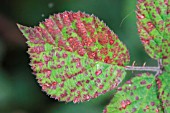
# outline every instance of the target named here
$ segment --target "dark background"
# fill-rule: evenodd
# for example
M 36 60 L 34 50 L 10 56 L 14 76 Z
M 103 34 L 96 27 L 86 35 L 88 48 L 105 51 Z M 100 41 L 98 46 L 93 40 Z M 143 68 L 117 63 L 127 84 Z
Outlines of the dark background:
M 148 55 L 144 51 L 144 50 L 137 33 L 135 12 L 136 6 L 136 0 L 71 0 L 4 0 L 0 2 L 0 113 L 102 113 L 104 106 L 108 104 L 111 97 L 114 91 L 109 92 L 105 95 L 100 96 L 96 99 L 93 99 L 87 102 L 77 104 L 60 102 L 50 98 L 45 93 L 41 91 L 41 87 L 37 83 L 29 65 L 29 57 L 27 53 L 27 46 L 25 42 L 25 39 L 17 28 L 16 23 L 19 23 L 24 25 L 33 27 L 37 25 L 46 18 L 55 13 L 66 11 L 82 11 L 90 14 L 94 14 L 106 23 L 119 37 L 122 42 L 126 45 L 130 52 L 131 58 L 130 66 L 134 60 L 136 64 L 142 66 L 145 61 L 147 66 L 156 65 L 155 61 L 150 59 Z M 126 79 L 130 78 L 133 74 L 129 73 Z

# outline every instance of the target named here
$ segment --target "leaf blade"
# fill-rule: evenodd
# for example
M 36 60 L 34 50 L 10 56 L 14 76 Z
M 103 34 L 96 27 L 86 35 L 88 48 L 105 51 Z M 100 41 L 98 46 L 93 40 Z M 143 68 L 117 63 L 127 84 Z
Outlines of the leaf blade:
M 137 76 L 128 81 L 120 88 L 118 88 L 118 90 L 116 94 L 114 96 L 110 103 L 106 108 L 104 111 L 104 113 L 114 113 L 112 112 L 119 113 L 123 113 L 127 112 L 134 113 L 144 113 L 142 112 L 151 113 L 161 113 L 161 108 L 159 99 L 157 97 L 157 90 L 156 86 L 155 77 L 151 74 L 152 75 L 144 73 L 139 76 Z
M 21 25 L 17 25 L 21 31 L 27 39 L 27 43 L 29 47 L 28 52 L 30 54 L 31 62 L 30 64 L 38 81 L 42 88 L 47 94 L 56 99 L 63 101 L 70 102 L 68 101 L 78 102 L 88 100 L 92 98 L 95 98 L 101 94 L 103 94 L 112 89 L 116 87 L 122 80 L 126 74 L 125 70 L 123 66 L 129 61 L 129 53 L 124 45 L 119 41 L 117 36 L 102 22 L 98 18 L 79 12 L 75 13 L 71 12 L 63 12 L 65 13 L 56 14 L 52 16 L 44 22 L 40 23 L 40 25 L 33 28 L 29 28 Z
M 164 65 L 165 65 L 169 64 L 170 60 L 170 48 L 169 50 L 170 43 L 170 32 L 169 34 L 170 28 L 169 24 L 170 18 L 170 2 L 167 0 L 138 0 L 137 9 L 136 16 L 137 14 L 137 22 L 138 30 L 142 44 L 143 44 L 146 51 L 151 58 L 158 59 L 163 59 L 163 61 Z
M 159 97 L 161 99 L 164 112 L 168 113 L 169 111 L 170 113 L 170 87 L 169 82 L 170 84 L 170 78 L 169 80 L 170 76 L 170 72 L 163 72 L 159 77 L 158 75 L 157 83 L 158 87 Z

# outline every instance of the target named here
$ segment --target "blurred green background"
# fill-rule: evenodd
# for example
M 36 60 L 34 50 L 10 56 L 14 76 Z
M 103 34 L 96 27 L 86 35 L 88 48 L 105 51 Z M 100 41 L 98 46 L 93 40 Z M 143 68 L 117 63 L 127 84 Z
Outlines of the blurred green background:
M 41 87 L 37 83 L 29 65 L 29 57 L 27 53 L 27 46 L 25 42 L 26 41 L 18 29 L 15 23 L 19 23 L 24 25 L 33 27 L 37 25 L 46 18 L 55 13 L 66 11 L 82 11 L 90 14 L 94 14 L 106 23 L 119 37 L 122 42 L 126 45 L 130 52 L 131 58 L 130 66 L 134 60 L 136 61 L 136 65 L 142 65 L 145 61 L 147 66 L 156 65 L 155 61 L 149 58 L 149 56 L 145 53 L 137 33 L 135 12 L 136 6 L 136 0 L 71 0 L 4 0 L 0 2 L 0 113 L 101 113 L 104 108 L 109 102 L 111 98 L 114 91 L 109 92 L 105 95 L 99 96 L 97 99 L 93 99 L 87 102 L 77 104 L 60 102 L 57 101 L 48 97 L 45 93 L 41 91 Z M 133 74 L 129 73 L 126 79 L 130 78 Z

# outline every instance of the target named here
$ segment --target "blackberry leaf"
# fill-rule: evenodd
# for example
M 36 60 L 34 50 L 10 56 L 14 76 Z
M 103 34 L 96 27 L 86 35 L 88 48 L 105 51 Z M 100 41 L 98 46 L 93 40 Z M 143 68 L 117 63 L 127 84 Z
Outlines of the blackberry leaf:
M 31 61 L 30 65 L 43 91 L 44 91 L 53 98 L 63 101 L 70 102 L 68 101 L 78 102 L 87 100 L 98 97 L 101 94 L 103 94 L 110 90 L 114 89 L 122 80 L 125 76 L 126 72 L 124 67 L 129 61 L 129 53 L 125 46 L 119 40 L 117 36 L 102 22 L 98 18 L 94 16 L 79 12 L 75 13 L 71 12 L 65 12 L 63 13 L 55 14 L 39 24 L 40 25 L 33 28 L 23 26 L 18 24 L 19 28 L 26 38 L 29 47 L 28 52 L 30 56 Z

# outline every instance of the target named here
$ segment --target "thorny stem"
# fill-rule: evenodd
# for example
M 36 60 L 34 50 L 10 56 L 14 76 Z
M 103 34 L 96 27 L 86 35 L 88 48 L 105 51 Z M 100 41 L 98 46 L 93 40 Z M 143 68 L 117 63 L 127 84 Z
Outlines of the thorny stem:
M 147 67 L 143 66 L 126 66 L 125 68 L 126 70 L 137 71 L 149 71 L 156 72 L 156 75 L 154 76 L 157 76 L 161 74 L 163 69 L 162 60 L 163 59 L 159 59 L 158 62 L 158 66 L 156 67 L 149 67 L 145 66 Z
M 156 74 L 155 76 L 157 77 L 158 76 L 162 74 L 163 68 L 162 59 L 158 59 L 158 65 L 159 69 Z
M 126 70 L 139 71 L 148 71 L 157 72 L 159 69 L 159 67 L 147 67 L 133 66 L 126 66 L 125 68 Z

